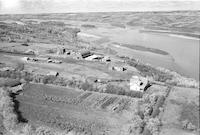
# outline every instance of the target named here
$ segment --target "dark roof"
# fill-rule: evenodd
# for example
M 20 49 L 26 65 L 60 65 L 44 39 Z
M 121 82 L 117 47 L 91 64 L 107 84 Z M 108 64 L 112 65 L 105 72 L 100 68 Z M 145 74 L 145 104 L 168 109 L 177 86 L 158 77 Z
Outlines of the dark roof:
M 91 56 L 93 54 L 89 51 L 83 51 L 81 52 L 80 53 L 83 58 L 85 58 Z

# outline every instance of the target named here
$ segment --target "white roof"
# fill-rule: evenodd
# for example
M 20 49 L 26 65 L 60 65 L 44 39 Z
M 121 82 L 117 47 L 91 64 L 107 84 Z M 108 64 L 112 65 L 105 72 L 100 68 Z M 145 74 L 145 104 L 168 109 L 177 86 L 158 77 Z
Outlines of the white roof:
M 148 83 L 148 79 L 144 78 L 145 77 L 132 76 L 132 78 L 130 80 L 130 90 L 141 91 L 143 91 L 145 87 L 146 87 Z
M 51 75 L 55 76 L 58 75 L 58 72 L 54 71 L 50 71 L 47 75 Z
M 92 55 L 84 59 L 87 60 L 92 60 L 96 58 L 103 58 L 103 56 L 99 55 Z

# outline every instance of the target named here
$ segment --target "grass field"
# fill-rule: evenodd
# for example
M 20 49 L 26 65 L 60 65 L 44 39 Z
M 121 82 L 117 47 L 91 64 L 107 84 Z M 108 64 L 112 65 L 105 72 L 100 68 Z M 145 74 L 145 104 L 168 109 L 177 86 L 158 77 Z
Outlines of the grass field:
M 29 84 L 24 86 L 24 90 L 23 95 L 19 95 L 15 98 L 19 101 L 20 106 L 19 109 L 23 117 L 29 121 L 37 123 L 38 122 L 52 127 L 56 127 L 65 130 L 78 130 L 90 132 L 94 134 L 100 134 L 104 133 L 115 134 L 120 132 L 120 128 L 123 124 L 128 123 L 128 119 L 123 113 L 127 111 L 133 114 L 133 107 L 136 113 L 137 109 L 137 105 L 138 99 L 133 99 L 126 97 L 115 96 L 108 94 L 102 94 L 90 92 L 85 92 L 77 90 L 66 88 L 34 84 Z
M 199 122 L 198 124 L 199 118 L 199 100 L 198 91 L 197 89 L 185 88 L 181 88 L 175 87 L 177 88 L 172 89 L 166 102 L 165 112 L 163 114 L 162 120 L 163 126 L 161 130 L 161 134 L 166 135 L 181 135 L 185 132 L 184 131 L 188 132 L 189 131 L 193 131 L 192 135 L 193 134 L 198 134 L 198 131 L 194 131 L 199 127 Z

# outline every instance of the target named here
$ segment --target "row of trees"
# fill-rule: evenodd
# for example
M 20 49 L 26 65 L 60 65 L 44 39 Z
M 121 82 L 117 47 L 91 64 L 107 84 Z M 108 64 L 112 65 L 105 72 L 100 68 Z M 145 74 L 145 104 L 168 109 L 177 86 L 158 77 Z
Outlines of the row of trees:
M 158 67 L 154 67 L 150 65 L 145 64 L 137 61 L 135 59 L 131 59 L 127 57 L 123 57 L 128 65 L 135 67 L 139 72 L 140 70 L 140 74 L 145 77 L 149 77 L 156 81 L 163 82 L 172 85 L 181 86 L 186 87 L 199 88 L 199 82 L 194 79 L 185 77 L 177 73 L 164 68 Z
M 80 133 L 72 131 L 70 133 L 67 131 L 57 131 L 45 126 L 34 127 L 34 126 L 27 123 L 21 123 L 18 121 L 18 117 L 16 112 L 15 112 L 13 99 L 12 98 L 10 94 L 8 89 L 0 87 L 0 115 L 3 119 L 3 125 L 5 129 L 4 133 L 11 135 L 70 135 L 81 135 L 85 133 Z
M 15 114 L 14 109 L 14 104 L 11 97 L 10 98 L 10 94 L 6 89 L 0 88 L 0 115 L 1 115 L 3 119 L 3 123 L 4 127 L 7 131 L 11 131 L 16 128 L 16 127 L 18 123 L 17 115 Z
M 8 84 L 10 85 L 14 85 L 14 83 L 17 83 L 17 80 L 23 80 L 27 82 L 41 83 L 46 84 L 52 84 L 61 86 L 65 86 L 75 88 L 81 89 L 85 91 L 91 91 L 107 93 L 119 95 L 125 95 L 130 97 L 134 97 L 141 98 L 143 94 L 141 92 L 131 91 L 119 86 L 110 84 L 109 83 L 105 85 L 99 86 L 98 86 L 94 83 L 89 83 L 88 81 L 84 81 L 79 79 L 67 79 L 62 77 L 58 77 L 49 75 L 34 75 L 24 71 L 19 71 L 15 70 L 17 71 L 0 71 L 0 77 L 16 79 L 16 81 L 13 81 L 13 84 Z M 10 83 L 12 83 L 11 81 Z

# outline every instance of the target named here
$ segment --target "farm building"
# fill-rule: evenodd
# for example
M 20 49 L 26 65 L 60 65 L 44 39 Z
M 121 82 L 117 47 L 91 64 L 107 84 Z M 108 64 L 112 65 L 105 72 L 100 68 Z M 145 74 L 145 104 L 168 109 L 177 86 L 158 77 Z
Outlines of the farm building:
M 105 56 L 104 59 L 103 57 L 101 61 L 104 62 L 110 62 L 111 60 L 109 56 Z
M 25 59 L 27 59 L 28 62 L 28 60 L 34 62 L 38 61 L 38 58 L 33 58 L 29 57 Z
M 59 74 L 59 73 L 55 71 L 51 71 L 46 75 L 51 76 L 58 76 Z
M 125 67 L 121 66 L 113 66 L 112 65 L 111 70 L 118 71 L 126 71 L 127 69 Z
M 144 77 L 132 76 L 132 78 L 130 80 L 130 90 L 135 91 L 139 91 L 144 92 L 147 88 L 149 85 L 149 81 L 145 78 Z
M 25 61 L 27 61 L 31 59 L 28 57 L 25 57 L 21 58 Z
M 84 50 L 86 51 L 81 51 L 80 54 L 83 59 L 84 59 L 94 54 L 89 51 Z
M 65 52 L 66 55 L 69 55 L 74 54 L 70 51 Z
M 35 51 L 31 49 L 28 49 L 25 53 L 34 55 L 35 53 Z
M 26 43 L 23 43 L 20 45 L 25 46 L 30 46 Z
M 58 48 L 57 51 L 57 55 L 60 55 L 65 53 L 66 51 L 66 49 L 64 48 Z
M 94 55 L 96 54 L 92 55 L 88 57 L 85 58 L 85 60 L 91 61 L 96 60 L 100 60 L 104 57 L 100 55 Z
M 51 63 L 60 64 L 63 62 L 59 60 L 55 60 L 49 59 L 48 61 L 47 59 L 47 63 Z
M 26 57 L 21 58 L 25 61 L 33 61 L 34 62 L 39 60 L 36 58 Z
M 9 90 L 13 92 L 11 93 L 17 93 L 23 90 L 23 88 L 24 84 L 20 84 L 22 85 L 13 86 L 15 87 L 10 87 Z

